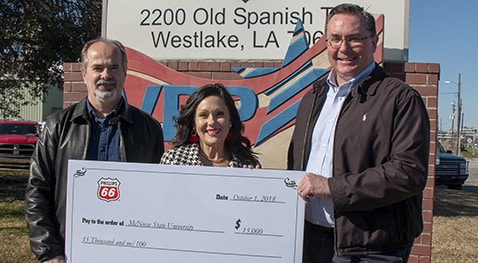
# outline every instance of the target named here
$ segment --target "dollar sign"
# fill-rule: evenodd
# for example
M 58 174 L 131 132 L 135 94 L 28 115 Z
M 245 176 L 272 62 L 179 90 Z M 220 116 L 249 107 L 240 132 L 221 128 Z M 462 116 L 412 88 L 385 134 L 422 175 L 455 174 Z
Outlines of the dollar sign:
M 239 218 L 237 221 L 236 219 L 236 224 L 235 229 L 237 230 L 240 226 L 241 221 Z

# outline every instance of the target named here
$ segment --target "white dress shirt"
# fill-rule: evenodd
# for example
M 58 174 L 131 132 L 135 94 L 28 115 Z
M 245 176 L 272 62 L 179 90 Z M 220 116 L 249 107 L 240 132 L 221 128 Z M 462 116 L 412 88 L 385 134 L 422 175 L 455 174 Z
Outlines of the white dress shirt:
M 334 83 L 336 73 L 332 70 L 329 74 L 327 81 L 329 88 L 327 95 L 326 100 L 318 119 L 314 127 L 311 144 L 311 150 L 307 164 L 306 172 L 316 174 L 328 178 L 333 177 L 333 148 L 336 123 L 343 104 L 349 92 L 358 85 L 371 73 L 375 66 L 373 61 L 367 68 L 354 78 L 348 81 L 339 87 Z M 308 222 L 326 227 L 334 227 L 334 211 L 332 198 L 312 197 L 306 205 L 305 217 Z

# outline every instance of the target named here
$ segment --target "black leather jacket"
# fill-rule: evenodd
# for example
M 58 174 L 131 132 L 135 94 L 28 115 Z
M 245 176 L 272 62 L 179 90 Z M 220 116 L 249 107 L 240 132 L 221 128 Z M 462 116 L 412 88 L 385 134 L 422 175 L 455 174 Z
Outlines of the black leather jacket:
M 335 230 L 336 254 L 349 256 L 383 252 L 388 250 L 404 248 L 410 245 L 423 229 L 422 214 L 422 192 L 426 184 L 429 158 L 430 129 L 428 115 L 421 96 L 406 84 L 401 81 L 386 74 L 377 64 L 372 73 L 357 87 L 348 94 L 343 105 L 337 121 L 333 150 L 333 176 L 328 182 L 335 208 Z M 295 127 L 288 154 L 288 170 L 305 170 L 310 152 L 313 129 L 324 104 L 328 89 L 324 78 L 316 83 L 311 91 L 304 96 L 299 107 Z
M 69 159 L 85 160 L 90 136 L 90 123 L 87 111 L 86 98 L 79 103 L 57 112 L 49 116 L 38 141 L 37 146 L 31 160 L 30 175 L 26 191 L 25 217 L 29 230 L 31 248 L 36 257 L 41 261 L 64 255 L 65 216 L 66 210 L 66 189 L 68 169 L 67 165 Z M 148 114 L 124 102 L 123 109 L 119 111 L 118 125 L 122 158 L 124 162 L 159 163 L 164 150 L 164 143 L 162 129 L 159 123 Z

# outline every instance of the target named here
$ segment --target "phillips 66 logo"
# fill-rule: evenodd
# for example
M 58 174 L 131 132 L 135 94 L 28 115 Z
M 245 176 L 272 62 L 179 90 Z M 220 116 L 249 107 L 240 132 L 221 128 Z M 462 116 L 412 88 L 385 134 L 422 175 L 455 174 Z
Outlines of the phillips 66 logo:
M 110 201 L 114 201 L 119 199 L 120 193 L 119 189 L 120 183 L 120 181 L 116 178 L 100 178 L 98 181 L 98 188 L 97 195 L 99 199 L 109 202 Z

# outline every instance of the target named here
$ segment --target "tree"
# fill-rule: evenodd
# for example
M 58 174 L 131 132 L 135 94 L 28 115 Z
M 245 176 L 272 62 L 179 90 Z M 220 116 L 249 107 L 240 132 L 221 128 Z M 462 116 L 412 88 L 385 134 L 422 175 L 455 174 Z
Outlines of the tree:
M 0 101 L 0 118 L 20 118 L 20 105 L 36 104 L 40 101 L 29 101 L 24 97 L 25 91 L 34 97 L 39 98 L 51 88 L 63 89 L 63 71 L 62 66 L 64 61 L 79 61 L 81 49 L 85 42 L 100 35 L 101 31 L 101 14 L 102 0 L 0 0 Z

